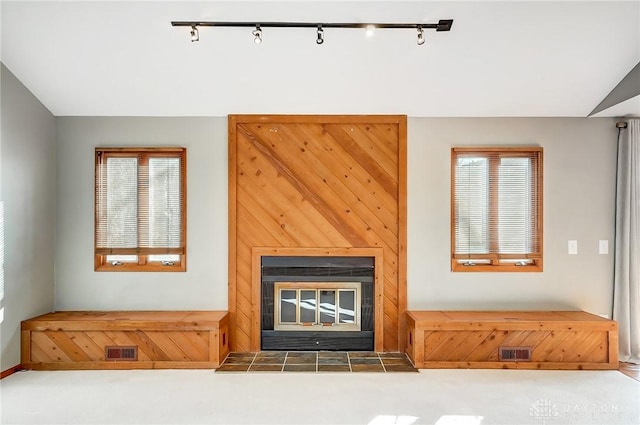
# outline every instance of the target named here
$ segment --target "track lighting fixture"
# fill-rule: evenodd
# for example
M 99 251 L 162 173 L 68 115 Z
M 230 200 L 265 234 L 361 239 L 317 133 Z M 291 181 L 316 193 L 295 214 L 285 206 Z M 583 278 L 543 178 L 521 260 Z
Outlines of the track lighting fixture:
M 191 27 L 190 36 L 191 36 L 191 40 L 192 42 L 199 41 L 199 33 L 198 29 L 195 25 Z
M 418 27 L 417 29 L 418 33 L 417 38 L 417 44 L 419 45 L 423 45 L 425 42 L 425 40 L 422 27 Z
M 375 29 L 375 26 L 371 24 L 370 24 L 366 26 L 366 30 L 365 33 L 367 37 L 372 37 L 374 33 Z
M 261 44 L 262 42 L 262 31 L 260 27 L 261 26 L 256 26 L 254 31 L 252 31 L 252 35 L 254 36 L 254 43 L 257 44 Z
M 350 29 L 354 28 L 365 29 L 367 37 L 373 35 L 374 29 L 416 29 L 418 33 L 417 36 L 417 44 L 422 46 L 425 42 L 424 29 L 434 29 L 438 32 L 445 31 L 450 31 L 453 23 L 452 19 L 440 20 L 436 23 L 331 23 L 293 22 L 262 22 L 258 24 L 254 22 L 186 21 L 172 21 L 170 25 L 179 27 L 184 26 L 191 27 L 191 41 L 199 41 L 198 27 L 238 27 L 255 28 L 252 32 L 256 44 L 262 43 L 262 28 L 317 28 L 317 33 L 316 44 L 323 44 L 324 40 L 324 29 L 329 28 L 345 28 Z
M 319 45 L 323 44 L 324 40 L 323 35 L 323 30 L 321 26 L 318 26 L 317 30 L 317 34 L 316 43 Z

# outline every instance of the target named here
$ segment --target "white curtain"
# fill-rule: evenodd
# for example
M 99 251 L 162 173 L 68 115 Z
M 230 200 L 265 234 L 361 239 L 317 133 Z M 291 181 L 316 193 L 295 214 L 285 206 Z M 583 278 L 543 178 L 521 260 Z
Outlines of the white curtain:
M 615 273 L 614 278 L 614 320 L 618 321 L 619 331 L 619 347 L 620 361 L 635 363 L 640 363 L 640 119 L 630 119 L 626 128 L 620 131 L 618 143 L 618 157 L 616 207 Z

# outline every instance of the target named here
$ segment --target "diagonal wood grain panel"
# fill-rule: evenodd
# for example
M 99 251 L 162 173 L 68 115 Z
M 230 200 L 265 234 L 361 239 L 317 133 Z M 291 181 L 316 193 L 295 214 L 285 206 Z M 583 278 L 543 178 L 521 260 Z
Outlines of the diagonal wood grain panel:
M 424 360 L 432 362 L 499 362 L 499 347 L 532 347 L 532 362 L 579 362 L 597 363 L 607 362 L 607 336 L 606 332 L 578 331 L 546 331 L 498 330 L 489 331 L 467 330 L 449 331 L 427 331 L 424 335 Z
M 272 116 L 230 115 L 229 120 L 229 302 L 232 351 L 257 351 L 261 343 L 255 339 L 260 303 L 254 287 L 251 250 L 255 248 L 383 248 L 382 307 L 380 330 L 385 351 L 397 351 L 404 346 L 406 295 L 406 116 Z
M 105 347 L 118 345 L 125 346 L 135 346 L 139 348 L 138 357 L 139 361 L 208 361 L 209 351 L 209 335 L 203 332 L 191 331 L 126 331 L 60 331 L 33 331 L 31 337 L 31 361 L 47 363 L 63 362 L 67 363 L 101 361 L 105 361 Z

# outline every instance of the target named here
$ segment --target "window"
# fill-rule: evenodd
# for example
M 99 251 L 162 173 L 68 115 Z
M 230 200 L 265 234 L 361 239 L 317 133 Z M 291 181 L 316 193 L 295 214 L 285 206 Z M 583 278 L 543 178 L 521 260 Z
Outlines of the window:
M 95 155 L 96 174 L 95 187 L 95 271 L 186 271 L 186 150 L 182 148 L 96 148 Z
M 476 148 L 452 148 L 452 214 L 451 239 L 453 271 L 542 271 L 542 148 L 533 147 L 511 148 Z

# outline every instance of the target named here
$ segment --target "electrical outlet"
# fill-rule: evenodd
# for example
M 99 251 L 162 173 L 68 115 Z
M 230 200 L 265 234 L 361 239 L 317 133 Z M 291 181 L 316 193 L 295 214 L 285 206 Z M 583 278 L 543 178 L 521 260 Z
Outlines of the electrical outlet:
M 576 240 L 569 240 L 568 243 L 568 254 L 573 255 L 577 255 L 578 253 L 578 241 Z

